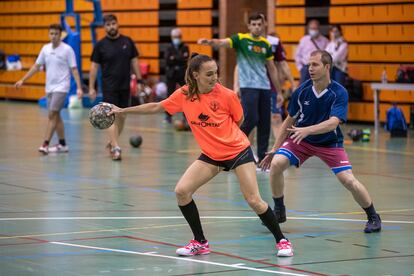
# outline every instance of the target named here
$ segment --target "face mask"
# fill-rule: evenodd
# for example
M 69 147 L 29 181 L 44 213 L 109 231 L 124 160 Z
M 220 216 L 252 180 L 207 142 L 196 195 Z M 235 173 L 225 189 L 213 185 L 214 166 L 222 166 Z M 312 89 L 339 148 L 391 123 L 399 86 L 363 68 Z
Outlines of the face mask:
M 181 39 L 179 38 L 173 38 L 172 41 L 173 44 L 177 46 L 180 45 L 181 41 Z
M 309 29 L 308 31 L 309 35 L 313 38 L 317 37 L 319 35 L 319 31 L 317 30 Z

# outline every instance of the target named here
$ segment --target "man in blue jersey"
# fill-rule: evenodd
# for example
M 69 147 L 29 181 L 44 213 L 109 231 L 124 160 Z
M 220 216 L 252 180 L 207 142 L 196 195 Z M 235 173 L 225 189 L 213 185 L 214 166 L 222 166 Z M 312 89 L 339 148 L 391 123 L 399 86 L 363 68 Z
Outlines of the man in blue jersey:
M 366 188 L 353 176 L 351 164 L 343 147 L 343 137 L 339 124 L 345 122 L 347 118 L 348 102 L 348 94 L 345 88 L 338 83 L 330 80 L 330 71 L 332 67 L 332 58 L 328 52 L 321 50 L 317 50 L 311 53 L 308 66 L 311 79 L 304 82 L 293 94 L 288 107 L 288 115 L 281 127 L 272 150 L 265 158 L 261 164 L 262 169 L 270 169 L 270 180 L 275 207 L 274 211 L 279 223 L 286 221 L 286 212 L 284 202 L 284 183 L 283 172 L 291 165 L 298 167 L 304 163 L 310 156 L 317 156 L 329 166 L 338 179 L 352 194 L 357 203 L 363 208 L 367 215 L 368 220 L 364 232 L 369 233 L 381 231 L 381 220 L 374 207 L 370 196 Z

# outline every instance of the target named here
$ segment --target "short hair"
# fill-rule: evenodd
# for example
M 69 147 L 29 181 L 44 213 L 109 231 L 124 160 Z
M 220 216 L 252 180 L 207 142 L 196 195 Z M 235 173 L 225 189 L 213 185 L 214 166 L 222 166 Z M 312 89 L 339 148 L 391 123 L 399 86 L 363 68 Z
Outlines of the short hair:
M 312 19 L 308 21 L 307 26 L 308 26 L 312 23 L 316 23 L 319 27 L 320 25 L 320 24 L 319 20 L 315 19 Z
M 258 20 L 262 20 L 263 24 L 265 21 L 265 17 L 263 13 L 254 12 L 256 13 L 254 13 L 250 15 L 249 14 L 248 23 L 249 25 L 251 22 L 252 21 Z
M 329 64 L 330 66 L 330 68 L 332 68 L 332 64 L 333 62 L 332 57 L 327 51 L 323 50 L 316 50 L 312 52 L 310 56 L 314 56 L 320 54 L 321 56 L 321 61 L 323 64 L 324 65 Z
M 171 36 L 182 36 L 182 33 L 180 29 L 179 28 L 175 28 L 171 30 Z
M 106 22 L 114 21 L 118 22 L 118 21 L 117 17 L 113 14 L 108 14 L 104 16 L 103 19 L 104 24 L 108 23 Z
M 53 29 L 54 30 L 58 30 L 61 34 L 63 30 L 60 24 L 52 24 L 49 26 L 49 30 Z

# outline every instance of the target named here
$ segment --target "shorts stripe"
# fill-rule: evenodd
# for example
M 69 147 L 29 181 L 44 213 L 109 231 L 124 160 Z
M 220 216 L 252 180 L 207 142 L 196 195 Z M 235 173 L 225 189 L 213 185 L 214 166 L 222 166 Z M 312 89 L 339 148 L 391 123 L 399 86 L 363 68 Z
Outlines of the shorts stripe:
M 336 167 L 332 167 L 331 170 L 332 170 L 334 174 L 336 174 L 343 171 L 350 169 L 352 169 L 352 166 L 350 165 L 345 165 L 347 166 Z
M 290 161 L 290 165 L 293 165 L 299 167 L 300 165 L 300 160 L 294 153 L 287 149 L 283 148 L 279 148 L 277 152 L 274 154 L 278 154 L 286 156 L 289 160 Z

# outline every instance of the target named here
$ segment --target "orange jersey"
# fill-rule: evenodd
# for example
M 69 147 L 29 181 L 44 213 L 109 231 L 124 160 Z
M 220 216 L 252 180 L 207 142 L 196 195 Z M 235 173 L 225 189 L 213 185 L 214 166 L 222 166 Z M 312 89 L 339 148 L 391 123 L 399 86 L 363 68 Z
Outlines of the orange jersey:
M 210 93 L 200 94 L 200 100 L 195 97 L 188 99 L 182 89 L 188 90 L 187 86 L 176 90 L 170 97 L 162 101 L 161 104 L 168 113 L 173 114 L 179 112 L 184 112 L 196 140 L 204 154 L 214 160 L 221 161 L 235 158 L 240 152 L 248 147 L 250 143 L 246 135 L 242 132 L 237 124 L 243 117 L 243 109 L 236 94 L 232 91 L 217 83 Z

